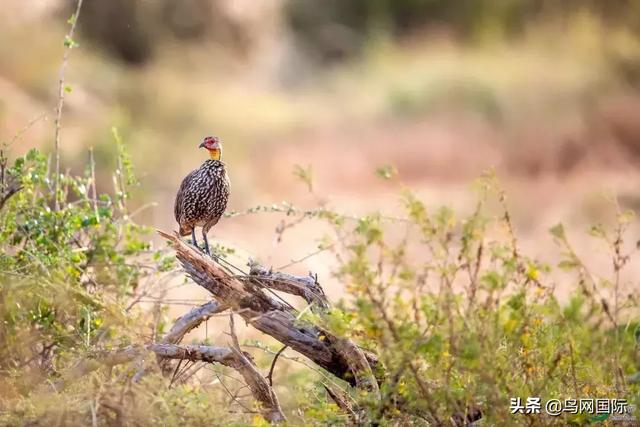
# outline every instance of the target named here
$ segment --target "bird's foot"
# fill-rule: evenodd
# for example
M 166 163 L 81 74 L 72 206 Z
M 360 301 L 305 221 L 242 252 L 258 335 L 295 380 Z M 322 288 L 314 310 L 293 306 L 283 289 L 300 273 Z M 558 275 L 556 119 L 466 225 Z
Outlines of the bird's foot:
M 213 253 L 210 251 L 208 247 L 205 247 L 204 253 L 208 255 L 211 259 L 217 263 L 219 263 L 219 256 L 214 249 Z
M 219 260 L 220 258 L 218 254 L 215 250 L 212 252 L 210 251 L 208 247 L 206 247 L 204 253 L 206 253 L 211 259 L 217 263 L 219 263 Z
M 188 242 L 191 246 L 201 253 L 211 256 L 211 255 L 207 250 L 205 246 L 200 246 L 197 241 L 195 243 L 193 240 L 189 239 Z
M 206 232 L 203 232 L 203 237 L 204 243 L 205 253 L 216 262 L 218 262 L 218 258 L 217 253 L 216 255 L 214 250 L 214 254 L 211 253 Z

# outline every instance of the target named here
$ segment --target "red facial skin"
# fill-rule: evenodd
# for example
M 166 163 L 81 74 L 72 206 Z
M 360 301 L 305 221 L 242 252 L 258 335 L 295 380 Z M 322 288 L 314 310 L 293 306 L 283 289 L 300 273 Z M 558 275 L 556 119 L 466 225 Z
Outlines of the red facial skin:
M 215 150 L 220 148 L 219 143 L 219 138 L 217 137 L 205 137 L 203 141 L 200 145 L 199 147 L 203 147 L 209 150 Z

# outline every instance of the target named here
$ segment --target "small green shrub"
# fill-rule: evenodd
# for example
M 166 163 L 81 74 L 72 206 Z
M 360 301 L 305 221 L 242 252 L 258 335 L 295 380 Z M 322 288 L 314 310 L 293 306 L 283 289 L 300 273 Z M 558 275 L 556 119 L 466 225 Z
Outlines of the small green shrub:
M 115 171 L 116 192 L 96 196 L 91 167 L 81 176 L 65 174 L 60 177 L 59 197 L 61 207 L 55 211 L 51 180 L 46 157 L 34 149 L 16 160 L 3 172 L 6 180 L 13 178 L 19 181 L 22 188 L 7 201 L 0 213 L 0 316 L 3 323 L 0 334 L 0 371 L 7 382 L 6 388 L 18 390 L 26 396 L 44 381 L 54 381 L 83 355 L 129 342 L 140 331 L 136 323 L 140 314 L 126 309 L 139 283 L 150 276 L 172 267 L 161 251 L 152 251 L 148 239 L 149 229 L 136 224 L 129 218 L 126 206 L 127 186 L 135 184 L 123 147 L 119 152 L 119 164 L 125 166 Z M 153 258 L 158 261 L 158 267 L 149 270 L 142 267 L 144 262 Z M 2 400 L 1 411 L 7 411 L 16 401 Z
M 448 423 L 452 414 L 479 407 L 487 425 L 576 425 L 598 420 L 597 415 L 564 413 L 558 416 L 510 414 L 511 397 L 541 397 L 543 404 L 549 399 L 606 398 L 627 399 L 630 405 L 640 403 L 637 373 L 640 369 L 640 328 L 636 289 L 621 290 L 620 272 L 637 248 L 625 249 L 624 233 L 633 215 L 620 212 L 617 224 L 611 229 L 600 226 L 590 233 L 608 245 L 614 270 L 611 279 L 594 277 L 574 252 L 561 225 L 550 230 L 565 255 L 555 266 L 544 264 L 521 253 L 511 223 L 504 194 L 497 191 L 494 179 L 482 179 L 480 201 L 474 214 L 459 220 L 448 207 L 433 212 L 410 191 L 403 196 L 407 219 L 386 219 L 378 213 L 355 221 L 332 222 L 340 239 L 338 252 L 342 261 L 337 273 L 350 295 L 340 305 L 321 319 L 323 325 L 337 334 L 349 336 L 380 355 L 390 380 L 382 384 L 382 401 L 375 401 L 369 395 L 352 394 L 353 400 L 366 408 L 370 422 L 387 424 L 426 421 L 440 425 Z M 556 267 L 575 274 L 568 302 L 563 304 L 557 299 L 551 274 Z M 307 422 L 332 417 L 335 407 L 309 404 Z M 504 210 L 497 218 L 490 216 L 486 204 L 491 194 L 497 194 Z M 501 239 L 496 230 L 506 231 Z

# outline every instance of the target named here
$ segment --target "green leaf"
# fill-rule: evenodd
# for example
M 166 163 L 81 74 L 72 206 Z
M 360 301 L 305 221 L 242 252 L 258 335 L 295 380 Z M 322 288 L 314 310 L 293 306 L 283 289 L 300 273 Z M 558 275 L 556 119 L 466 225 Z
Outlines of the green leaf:
M 293 173 L 299 179 L 307 186 L 309 192 L 313 192 L 313 173 L 311 165 L 308 165 L 306 168 L 299 165 L 295 165 Z
M 561 269 L 567 271 L 572 270 L 580 266 L 580 263 L 573 259 L 567 259 L 559 262 L 557 266 Z
M 68 36 L 65 36 L 64 42 L 64 46 L 70 49 L 74 48 L 80 45 L 76 42 Z
M 588 231 L 589 235 L 593 236 L 594 237 L 602 238 L 606 237 L 606 233 L 602 225 L 598 224 L 599 225 L 594 225 L 590 227 Z
M 503 278 L 498 272 L 494 271 L 491 271 L 484 273 L 480 280 L 489 290 L 494 290 L 499 289 L 503 287 Z
M 562 223 L 558 223 L 558 224 L 550 228 L 549 232 L 555 237 L 561 240 L 565 240 L 566 236 L 564 227 Z
M 397 170 L 394 166 L 390 165 L 385 165 L 378 167 L 375 172 L 376 176 L 380 178 L 385 180 L 389 180 L 393 178 L 398 174 Z

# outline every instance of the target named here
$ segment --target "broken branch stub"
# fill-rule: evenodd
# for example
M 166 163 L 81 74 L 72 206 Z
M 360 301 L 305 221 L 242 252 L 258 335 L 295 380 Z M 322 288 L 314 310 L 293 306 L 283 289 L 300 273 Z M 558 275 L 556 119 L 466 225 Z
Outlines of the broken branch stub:
M 250 280 L 257 280 L 262 286 L 301 297 L 311 306 L 312 311 L 323 310 L 327 310 L 330 306 L 329 302 L 322 288 L 313 276 L 301 276 L 278 272 L 274 272 L 251 259 L 248 264 L 250 268 L 249 277 Z

